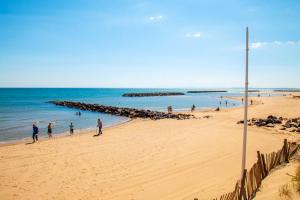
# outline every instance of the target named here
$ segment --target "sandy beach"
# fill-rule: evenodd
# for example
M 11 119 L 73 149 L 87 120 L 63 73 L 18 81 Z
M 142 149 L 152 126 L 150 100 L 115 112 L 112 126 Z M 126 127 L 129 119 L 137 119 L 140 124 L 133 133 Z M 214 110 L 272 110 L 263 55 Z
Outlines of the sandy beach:
M 4 145 L 0 146 L 0 199 L 103 199 L 107 200 L 116 199 L 130 200 L 177 199 L 212 199 L 232 190 L 236 182 L 240 177 L 243 126 L 236 122 L 243 119 L 243 107 L 215 111 L 194 112 L 198 119 L 182 120 L 163 119 L 157 121 L 137 119 L 117 126 L 105 129 L 103 135 L 99 137 L 92 137 L 94 132 L 45 140 L 35 144 L 24 144 Z M 274 151 L 282 147 L 283 139 L 299 141 L 299 135 L 269 128 L 261 128 L 249 126 L 247 161 L 248 168 L 256 161 L 256 150 L 266 153 Z M 249 117 L 265 118 L 269 115 L 273 115 L 291 118 L 300 116 L 300 100 L 288 96 L 284 96 L 252 98 L 255 104 L 249 107 Z

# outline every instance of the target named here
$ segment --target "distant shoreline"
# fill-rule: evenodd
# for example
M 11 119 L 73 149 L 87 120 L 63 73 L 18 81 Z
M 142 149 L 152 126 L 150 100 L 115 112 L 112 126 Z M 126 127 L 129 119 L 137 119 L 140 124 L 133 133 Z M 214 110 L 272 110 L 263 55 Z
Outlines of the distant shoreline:
M 226 90 L 194 90 L 192 91 L 187 91 L 187 93 L 212 93 L 225 92 L 229 92 Z

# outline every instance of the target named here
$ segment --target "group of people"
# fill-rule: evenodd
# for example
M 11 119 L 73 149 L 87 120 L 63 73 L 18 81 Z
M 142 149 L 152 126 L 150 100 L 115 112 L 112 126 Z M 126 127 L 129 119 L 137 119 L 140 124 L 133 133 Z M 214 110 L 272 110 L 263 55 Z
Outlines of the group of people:
M 167 109 L 168 113 L 172 113 L 173 111 L 173 107 L 172 106 L 168 106 Z M 191 108 L 191 112 L 195 111 L 196 107 L 194 104 L 193 104 Z
M 33 133 L 32 135 L 33 143 L 38 142 L 38 138 L 39 130 L 38 126 L 35 124 L 33 124 Z M 102 133 L 102 127 L 103 125 L 101 120 L 100 117 L 97 121 L 97 130 L 96 128 L 97 133 L 93 136 L 100 136 Z M 51 123 L 49 123 L 47 127 L 47 131 L 49 139 L 50 138 L 52 138 L 52 134 L 53 124 Z M 70 135 L 73 135 L 74 133 L 74 124 L 71 122 L 69 126 Z
M 250 103 L 252 106 L 253 104 L 253 100 L 251 98 Z M 242 98 L 242 105 L 244 102 L 244 98 Z M 259 97 L 260 97 L 260 96 L 259 95 Z
M 75 115 L 81 116 L 81 112 L 80 111 L 75 113 L 77 114 Z
M 228 101 L 226 99 L 225 102 L 226 108 L 228 105 Z M 221 106 L 222 105 L 222 101 L 219 101 L 219 105 Z

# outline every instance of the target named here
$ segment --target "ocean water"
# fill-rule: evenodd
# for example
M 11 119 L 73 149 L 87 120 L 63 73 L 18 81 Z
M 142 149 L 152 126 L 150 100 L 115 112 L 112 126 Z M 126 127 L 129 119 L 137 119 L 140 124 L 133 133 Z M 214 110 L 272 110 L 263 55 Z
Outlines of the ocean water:
M 105 127 L 125 122 L 128 118 L 106 114 L 87 111 L 83 111 L 80 117 L 76 115 L 77 110 L 53 105 L 47 102 L 51 100 L 65 100 L 76 101 L 123 107 L 140 108 L 161 111 L 166 111 L 168 105 L 172 105 L 174 110 L 185 110 L 190 109 L 191 105 L 195 104 L 197 109 L 215 108 L 219 106 L 220 96 L 239 96 L 243 95 L 242 90 L 238 89 L 231 89 L 226 93 L 199 93 L 195 94 L 187 93 L 183 96 L 147 97 L 132 98 L 128 97 L 122 97 L 122 93 L 133 92 L 163 92 L 170 91 L 187 92 L 189 89 L 110 89 L 102 88 L 100 89 L 94 88 L 6 88 L 0 88 L 0 142 L 4 142 L 22 139 L 30 137 L 32 132 L 32 124 L 36 123 L 40 129 L 40 136 L 46 136 L 46 128 L 49 122 L 52 122 L 54 126 L 53 128 L 54 134 L 60 134 L 68 131 L 70 122 L 73 122 L 75 129 L 75 133 L 83 129 L 96 127 L 97 118 L 101 118 Z M 241 106 L 240 102 L 232 100 L 228 100 L 228 107 L 237 106 Z M 223 98 L 223 107 L 225 101 Z

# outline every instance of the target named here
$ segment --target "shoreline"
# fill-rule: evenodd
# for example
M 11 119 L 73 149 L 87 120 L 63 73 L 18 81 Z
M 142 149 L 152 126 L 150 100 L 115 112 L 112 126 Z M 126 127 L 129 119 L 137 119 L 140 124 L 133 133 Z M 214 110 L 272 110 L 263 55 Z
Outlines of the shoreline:
M 31 136 L 27 136 L 29 137 L 14 140 L 0 141 L 0 147 L 5 146 L 20 144 L 24 143 L 28 143 L 32 140 Z M 77 135 L 90 133 L 93 131 L 95 131 L 95 127 L 86 127 L 88 128 L 75 129 L 74 135 L 73 136 Z M 129 118 L 125 121 L 121 121 L 117 123 L 112 124 L 105 127 L 104 126 L 102 130 L 106 130 L 110 128 L 119 127 L 117 126 L 122 125 L 130 122 L 136 120 L 134 119 Z M 53 139 L 62 137 L 66 137 L 70 136 L 69 131 L 64 131 L 66 132 L 59 132 L 52 134 L 53 136 L 52 140 Z M 189 108 L 180 108 L 178 109 L 174 109 L 173 113 L 176 114 L 180 113 L 187 114 L 193 114 L 191 113 Z M 204 107 L 202 108 L 197 109 L 193 112 L 197 113 L 198 112 L 204 112 L 202 113 L 214 111 L 217 108 Z M 39 135 L 39 141 L 51 140 L 51 138 L 49 138 L 47 134 L 42 134 L 44 135 Z M 232 109 L 237 108 L 242 106 L 232 106 L 227 108 L 225 107 L 221 109 Z M 237 99 L 233 99 L 231 100 L 235 100 Z M 148 119 L 143 119 L 146 120 Z
M 89 128 L 75 129 L 75 130 L 73 135 L 69 135 L 71 134 L 67 131 L 53 134 L 51 135 L 54 137 L 50 138 L 49 139 L 48 135 L 45 135 L 39 136 L 39 142 L 44 141 L 50 140 L 63 138 L 66 137 L 73 137 L 77 135 L 88 134 L 92 132 L 95 132 L 96 128 L 94 127 L 87 127 Z M 26 143 L 24 144 L 30 143 L 31 140 L 32 142 L 32 138 L 30 137 L 26 137 L 26 138 L 14 140 L 2 141 L 0 143 L 0 148 L 4 146 L 8 146 L 22 144 Z M 134 119 L 130 119 L 130 118 L 125 121 L 124 121 L 107 126 L 102 128 L 102 130 L 108 130 L 115 127 L 118 127 L 131 122 Z
M 174 109 L 173 113 L 177 114 L 180 113 L 187 114 L 191 114 L 195 113 L 197 114 L 201 113 L 203 114 L 211 112 L 221 112 L 219 111 L 214 110 L 219 107 L 223 112 L 225 111 L 238 109 L 243 107 L 244 104 L 240 104 L 242 105 L 232 106 L 232 105 L 227 107 L 223 106 L 218 106 L 214 108 L 210 107 L 196 108 L 194 112 L 191 112 L 189 108 L 182 108 Z M 32 140 L 31 136 L 27 136 L 29 137 L 14 140 L 0 141 L 0 147 L 13 145 L 31 142 Z M 80 129 L 76 129 L 74 134 L 73 136 L 85 134 L 88 134 L 95 130 L 95 127 L 88 127 Z M 125 121 L 121 121 L 121 122 L 109 125 L 107 127 L 103 127 L 103 130 L 107 130 L 112 128 L 116 128 L 120 126 L 136 120 L 137 119 L 133 119 L 129 118 Z M 53 134 L 53 138 L 51 139 L 59 138 L 64 137 L 69 137 L 70 135 L 68 131 L 64 131 L 66 132 L 60 132 Z M 242 96 L 238 97 L 236 96 L 223 96 L 224 99 L 239 101 L 244 97 Z M 49 135 L 44 134 L 46 135 L 39 136 L 39 142 L 41 141 L 52 140 L 47 136 Z M 287 93 L 289 94 L 286 96 L 292 96 L 296 93 L 286 92 L 275 92 L 278 94 L 283 95 Z M 279 97 L 277 96 L 266 96 L 262 97 L 249 97 L 258 99 L 263 98 L 270 98 Z M 254 104 L 250 106 L 253 106 L 261 104 L 261 101 L 253 100 Z M 264 94 L 264 92 L 254 92 L 256 93 L 260 93 Z M 145 120 L 151 120 L 149 119 L 142 119 Z M 164 112 L 166 111 L 162 111 L 160 112 Z
M 189 114 L 200 114 L 200 115 L 211 112 L 220 112 L 220 111 L 216 111 L 215 109 L 219 107 L 223 112 L 243 108 L 243 104 L 240 104 L 242 105 L 223 107 L 225 106 L 220 107 L 218 106 L 214 108 L 208 107 L 199 108 L 199 109 L 196 108 L 194 112 L 191 112 L 189 108 L 184 108 L 174 109 L 173 113 L 178 114 L 178 113 Z M 28 143 L 33 140 L 30 136 L 25 138 L 13 140 L 4 141 L 0 141 L 0 147 L 5 146 L 15 145 L 19 144 Z M 60 132 L 53 134 L 53 138 L 52 139 L 47 136 L 48 135 L 39 136 L 39 142 L 44 141 L 56 139 L 66 137 L 71 137 L 71 136 L 68 131 L 64 131 L 66 132 Z M 108 130 L 112 128 L 116 128 L 122 125 L 138 120 L 143 120 L 147 121 L 152 119 L 139 119 L 141 118 L 133 119 L 129 118 L 125 121 L 124 121 L 103 127 L 102 131 L 103 130 Z M 76 129 L 73 136 L 72 137 L 77 136 L 75 135 L 89 134 L 93 131 L 95 131 L 95 127 L 86 127 L 88 128 Z M 244 97 L 228 96 L 223 96 L 224 99 L 234 100 L 237 101 L 242 101 L 240 100 Z M 257 101 L 254 101 L 254 104 L 250 106 L 253 106 L 258 105 Z M 287 92 L 276 92 L 281 94 L 285 94 Z M 277 96 L 267 96 L 268 98 L 272 98 Z M 256 98 L 258 97 L 253 97 Z

